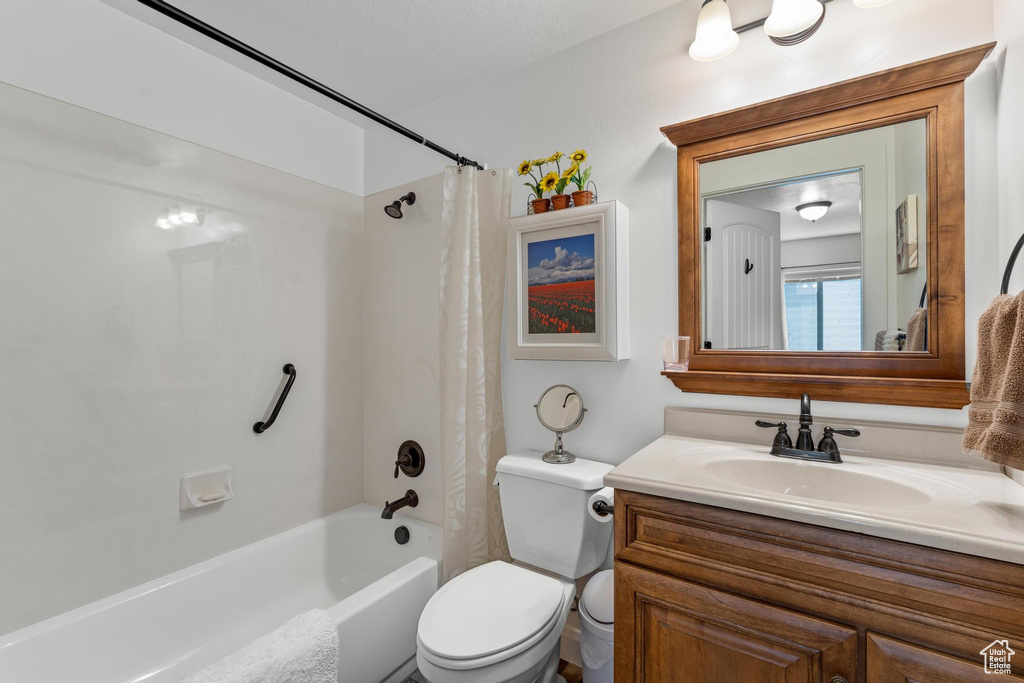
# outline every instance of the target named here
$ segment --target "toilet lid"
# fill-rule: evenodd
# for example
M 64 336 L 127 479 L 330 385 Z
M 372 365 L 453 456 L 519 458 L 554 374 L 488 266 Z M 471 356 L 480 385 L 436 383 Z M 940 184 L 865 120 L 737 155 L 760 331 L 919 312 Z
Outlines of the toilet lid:
M 550 627 L 564 600 L 563 585 L 556 579 L 499 561 L 482 565 L 452 579 L 429 600 L 420 617 L 418 632 L 420 643 L 434 654 L 451 659 L 473 659 L 487 656 L 513 647 Z

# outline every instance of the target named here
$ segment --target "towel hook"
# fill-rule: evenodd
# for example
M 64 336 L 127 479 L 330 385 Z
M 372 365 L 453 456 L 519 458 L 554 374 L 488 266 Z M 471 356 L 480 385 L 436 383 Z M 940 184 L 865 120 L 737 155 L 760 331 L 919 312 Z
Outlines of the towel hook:
M 1022 234 L 1011 253 L 1004 271 L 1000 293 L 1007 294 L 1011 277 L 1015 263 L 1024 245 L 1024 234 Z

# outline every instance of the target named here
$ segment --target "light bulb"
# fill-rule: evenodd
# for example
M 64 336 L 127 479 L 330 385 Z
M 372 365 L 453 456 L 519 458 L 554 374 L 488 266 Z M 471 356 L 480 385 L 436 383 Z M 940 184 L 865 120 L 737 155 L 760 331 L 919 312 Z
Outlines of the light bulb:
M 694 61 L 705 62 L 717 60 L 726 56 L 736 49 L 739 43 L 739 34 L 733 30 L 730 11 L 725 0 L 705 0 L 698 17 L 695 41 L 689 46 L 689 54 Z
M 861 8 L 870 8 L 879 7 L 892 2 L 892 0 L 854 0 L 854 5 Z
M 168 213 L 168 219 L 171 224 L 176 225 L 180 225 L 184 223 L 180 215 L 181 207 L 175 203 L 170 209 Z
M 832 205 L 831 201 L 821 201 L 817 202 L 813 202 L 797 206 L 796 209 L 801 217 L 812 222 L 816 221 L 824 216 Z
M 796 35 L 813 27 L 820 19 L 824 11 L 823 5 L 817 0 L 773 0 L 772 10 L 764 25 L 764 29 L 768 36 L 779 38 L 784 38 Z
M 195 209 L 187 206 L 184 206 L 179 210 L 178 215 L 181 221 L 186 224 L 195 224 L 198 220 L 198 216 Z
M 156 222 L 156 226 L 164 230 L 169 230 L 174 227 L 169 219 L 168 211 L 164 209 L 159 216 Z

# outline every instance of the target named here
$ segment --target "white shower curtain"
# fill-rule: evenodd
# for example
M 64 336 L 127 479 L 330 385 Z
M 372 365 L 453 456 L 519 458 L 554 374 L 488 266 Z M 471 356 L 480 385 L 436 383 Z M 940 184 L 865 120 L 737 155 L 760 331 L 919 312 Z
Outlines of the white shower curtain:
M 441 317 L 440 334 L 441 450 L 444 507 L 443 574 L 445 581 L 476 566 L 495 559 L 510 559 L 504 533 L 497 488 L 492 485 L 497 460 L 504 455 L 505 448 L 499 356 L 508 223 L 513 171 L 450 167 L 445 170 L 442 222 Z

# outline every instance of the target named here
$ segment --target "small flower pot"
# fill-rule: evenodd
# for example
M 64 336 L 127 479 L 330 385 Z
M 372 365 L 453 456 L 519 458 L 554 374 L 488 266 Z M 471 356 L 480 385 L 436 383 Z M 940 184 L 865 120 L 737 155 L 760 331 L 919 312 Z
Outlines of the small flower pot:
M 570 206 L 570 197 L 566 194 L 558 194 L 551 197 L 552 210 L 559 210 L 567 208 Z
M 536 199 L 530 201 L 534 214 L 544 213 L 549 211 L 550 207 L 550 200 L 546 198 Z
M 573 206 L 581 206 L 591 204 L 593 195 L 591 191 L 573 191 L 572 196 Z

